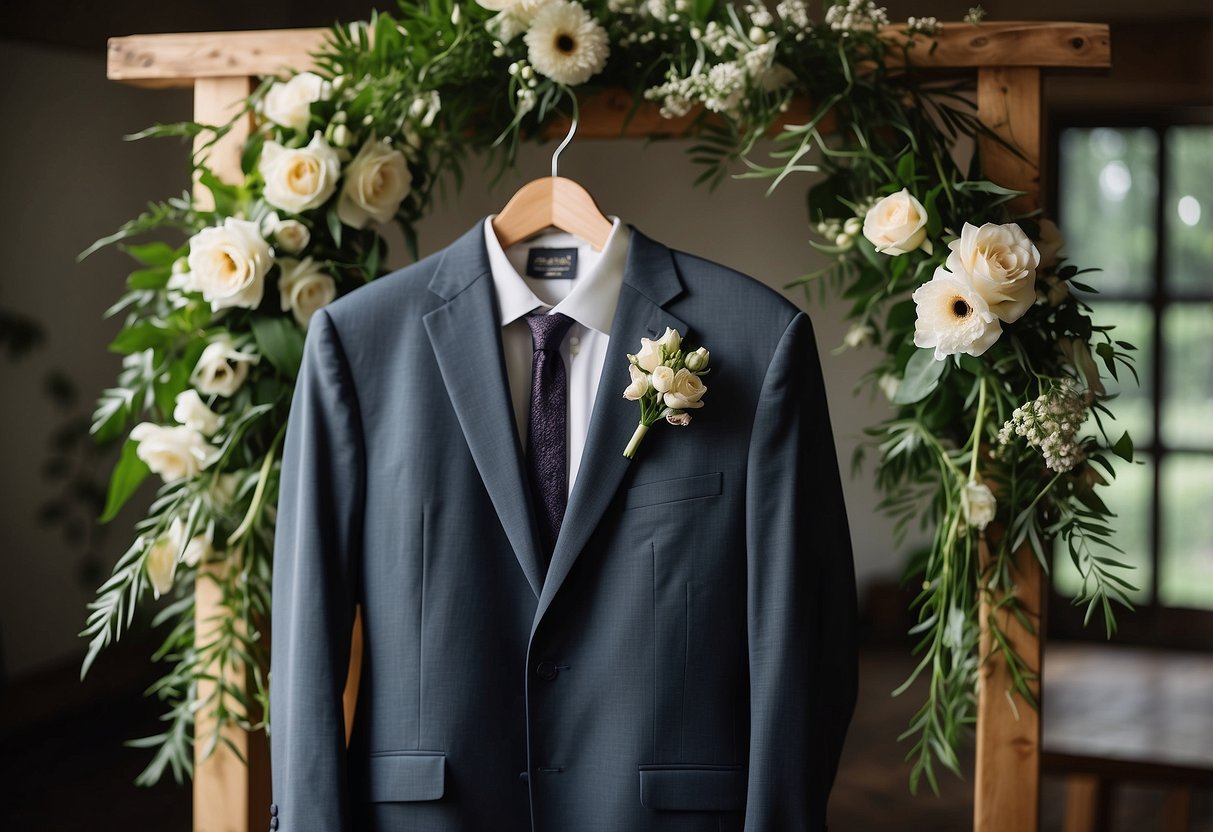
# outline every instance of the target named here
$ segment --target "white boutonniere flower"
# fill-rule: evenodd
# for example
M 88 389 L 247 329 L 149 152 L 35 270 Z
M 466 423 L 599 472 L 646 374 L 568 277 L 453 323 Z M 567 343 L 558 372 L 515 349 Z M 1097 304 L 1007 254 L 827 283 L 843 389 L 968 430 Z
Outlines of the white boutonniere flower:
M 641 348 L 636 355 L 628 354 L 631 383 L 622 391 L 625 399 L 640 402 L 641 414 L 637 428 L 624 451 L 624 456 L 631 459 L 649 428 L 663 417 L 671 425 L 686 426 L 691 422 L 691 414 L 687 411 L 701 408 L 704 404 L 702 400 L 707 390 L 700 377 L 709 371 L 710 352 L 704 347 L 693 350 L 685 349 L 678 331 L 668 327 L 659 339 L 642 338 Z

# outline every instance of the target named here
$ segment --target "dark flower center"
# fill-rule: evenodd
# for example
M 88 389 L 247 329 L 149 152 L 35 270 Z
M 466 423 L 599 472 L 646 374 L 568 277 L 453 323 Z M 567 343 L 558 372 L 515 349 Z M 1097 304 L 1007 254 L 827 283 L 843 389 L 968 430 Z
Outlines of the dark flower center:
M 953 298 L 952 307 L 952 311 L 957 318 L 965 318 L 972 312 L 971 308 L 967 301 L 959 297 Z
M 561 33 L 556 36 L 555 44 L 557 49 L 566 55 L 570 54 L 575 50 L 576 44 L 575 39 L 570 35 L 565 33 Z

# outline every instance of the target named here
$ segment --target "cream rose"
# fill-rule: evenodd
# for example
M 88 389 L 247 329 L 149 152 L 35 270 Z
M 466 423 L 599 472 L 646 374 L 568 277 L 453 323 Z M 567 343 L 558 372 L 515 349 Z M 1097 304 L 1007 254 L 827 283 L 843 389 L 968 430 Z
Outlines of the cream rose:
M 249 366 L 260 361 L 260 356 L 254 353 L 248 353 L 237 350 L 230 336 L 223 334 L 213 339 L 203 351 L 190 377 L 190 381 L 202 394 L 231 396 L 240 388 L 248 374 Z
M 675 372 L 669 366 L 661 365 L 653 370 L 651 378 L 651 385 L 657 392 L 663 394 L 669 391 L 672 387 L 675 377 Z
M 623 398 L 633 401 L 639 400 L 647 394 L 650 388 L 650 376 L 634 364 L 629 364 L 629 370 L 631 382 L 623 393 Z
M 145 556 L 144 565 L 156 599 L 172 589 L 184 531 L 184 524 L 179 517 L 175 517 L 170 523 L 168 530 L 150 545 Z
M 331 90 L 329 82 L 314 73 L 304 71 L 286 81 L 273 84 L 267 92 L 263 101 L 263 111 L 266 117 L 277 124 L 302 132 L 307 128 L 310 115 L 310 107 L 313 102 L 327 98 Z
M 279 253 L 294 254 L 300 253 L 310 243 L 310 229 L 297 219 L 280 219 L 276 212 L 271 212 L 263 222 L 263 233 L 273 240 L 274 246 Z
M 641 349 L 635 357 L 637 363 L 642 370 L 650 373 L 660 365 L 662 360 L 662 356 L 661 349 L 657 341 L 647 338 L 641 338 Z
M 412 178 L 403 153 L 384 142 L 371 137 L 363 145 L 348 167 L 337 207 L 338 216 L 344 224 L 357 229 L 364 228 L 370 219 L 384 224 L 394 216 L 402 201 L 410 193 Z
M 673 378 L 669 391 L 664 393 L 664 402 L 666 406 L 676 410 L 695 409 L 703 406 L 702 398 L 707 389 L 698 376 L 684 368 L 677 371 Z
M 227 216 L 223 225 L 204 229 L 189 240 L 187 291 L 199 291 L 215 310 L 227 307 L 255 308 L 261 301 L 264 289 L 264 278 L 272 263 L 270 247 L 261 235 L 256 223 Z
M 917 308 L 914 343 L 919 348 L 934 347 L 936 360 L 942 360 L 949 355 L 963 352 L 975 356 L 983 354 L 1001 335 L 1001 326 L 997 317 L 993 315 L 983 297 L 964 279 L 939 267 L 931 280 L 916 289 L 912 296 Z
M 333 301 L 336 296 L 335 280 L 308 256 L 301 261 L 288 258 L 278 260 L 281 271 L 278 283 L 282 311 L 290 311 L 300 326 L 306 329 L 312 316 L 319 309 Z
M 950 252 L 945 267 L 954 274 L 963 274 L 985 300 L 991 312 L 1004 322 L 1013 322 L 1023 315 L 1036 300 L 1035 283 L 1036 268 L 1039 264 L 1039 252 L 1017 224 L 984 224 L 980 228 L 965 222 L 960 238 L 949 243 Z
M 219 449 L 211 445 L 198 430 L 185 426 L 163 426 L 148 422 L 141 422 L 132 429 L 129 437 L 138 443 L 136 455 L 146 463 L 151 471 L 160 475 L 165 482 L 171 482 L 198 474 L 217 460 L 220 453 Z
M 866 212 L 862 229 L 864 235 L 875 247 L 878 252 L 890 255 L 900 255 L 921 248 L 930 254 L 933 246 L 926 235 L 927 214 L 922 204 L 904 188 L 899 192 L 886 196 L 878 201 Z
M 272 140 L 264 142 L 259 168 L 265 182 L 264 197 L 273 206 L 295 214 L 321 205 L 334 193 L 340 174 L 340 164 L 336 151 L 328 145 L 318 130 L 307 146 L 300 148 L 286 148 Z
M 222 418 L 203 402 L 197 391 L 191 388 L 185 390 L 178 394 L 175 400 L 174 417 L 181 424 L 194 429 L 207 436 L 213 435 L 221 425 Z
M 986 484 L 970 481 L 965 485 L 961 495 L 962 510 L 967 524 L 980 530 L 984 530 L 995 517 L 996 509 L 996 499 Z
M 668 354 L 672 354 L 681 348 L 681 336 L 679 332 L 667 326 L 665 333 L 657 340 L 658 345 L 664 348 Z

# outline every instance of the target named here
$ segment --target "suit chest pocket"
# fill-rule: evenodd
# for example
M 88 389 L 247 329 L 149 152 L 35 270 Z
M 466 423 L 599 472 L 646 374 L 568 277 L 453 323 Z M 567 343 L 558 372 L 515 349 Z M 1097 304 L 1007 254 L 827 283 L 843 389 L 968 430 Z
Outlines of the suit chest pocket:
M 632 486 L 626 493 L 623 509 L 628 510 L 657 506 L 663 506 L 670 510 L 694 511 L 699 507 L 668 505 L 669 504 L 717 496 L 723 494 L 723 475 L 720 471 L 703 474 L 650 482 Z

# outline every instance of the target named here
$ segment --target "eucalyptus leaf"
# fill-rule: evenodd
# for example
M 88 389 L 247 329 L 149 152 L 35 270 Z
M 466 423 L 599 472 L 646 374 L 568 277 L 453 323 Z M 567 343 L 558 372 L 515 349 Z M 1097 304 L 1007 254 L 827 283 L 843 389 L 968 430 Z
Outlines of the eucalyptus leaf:
M 920 401 L 932 393 L 937 388 L 947 362 L 935 360 L 933 348 L 918 349 L 907 363 L 904 375 L 893 397 L 893 403 L 901 405 L 913 404 Z

